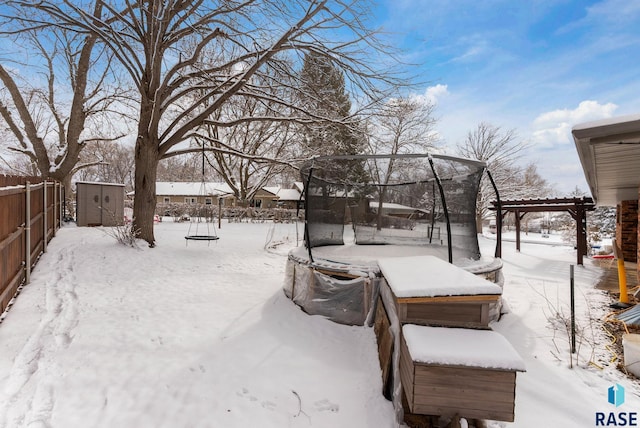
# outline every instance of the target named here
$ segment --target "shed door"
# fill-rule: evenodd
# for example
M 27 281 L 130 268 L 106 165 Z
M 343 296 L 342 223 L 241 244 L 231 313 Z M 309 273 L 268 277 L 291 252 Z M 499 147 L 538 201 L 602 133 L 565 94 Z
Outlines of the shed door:
M 87 226 L 97 226 L 102 224 L 101 201 L 102 197 L 101 186 L 97 185 L 85 185 L 84 187 L 86 191 L 84 195 L 85 207 L 85 221 Z
M 102 225 L 107 226 L 114 226 L 122 223 L 123 219 L 123 188 L 118 186 L 102 186 Z

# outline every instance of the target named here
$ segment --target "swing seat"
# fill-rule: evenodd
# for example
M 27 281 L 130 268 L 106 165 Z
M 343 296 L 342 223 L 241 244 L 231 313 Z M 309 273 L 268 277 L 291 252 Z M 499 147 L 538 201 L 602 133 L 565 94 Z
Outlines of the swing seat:
M 187 240 L 208 241 L 217 240 L 220 238 L 218 236 L 212 235 L 186 235 L 185 238 Z

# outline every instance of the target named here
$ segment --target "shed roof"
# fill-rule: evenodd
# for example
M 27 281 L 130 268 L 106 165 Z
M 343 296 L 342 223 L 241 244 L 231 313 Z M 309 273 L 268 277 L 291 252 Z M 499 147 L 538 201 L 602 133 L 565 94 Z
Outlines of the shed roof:
M 125 184 L 121 183 L 100 182 L 98 181 L 94 182 L 88 181 L 76 181 L 75 183 L 76 185 L 80 184 L 83 185 L 85 184 L 90 185 L 111 186 L 121 187 L 125 187 Z
M 640 120 L 640 114 L 635 114 L 585 123 L 574 126 L 572 132 L 576 147 L 592 196 L 598 205 L 613 206 L 624 200 L 638 200 L 640 181 Z

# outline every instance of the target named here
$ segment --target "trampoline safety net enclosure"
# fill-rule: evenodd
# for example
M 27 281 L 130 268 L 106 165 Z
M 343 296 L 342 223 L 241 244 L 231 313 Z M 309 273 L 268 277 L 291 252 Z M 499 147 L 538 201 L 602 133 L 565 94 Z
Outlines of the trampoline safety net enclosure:
M 380 276 L 375 260 L 381 257 L 425 254 L 433 255 L 459 266 L 470 266 L 481 259 L 476 228 L 476 201 L 481 178 L 486 168 L 483 162 L 437 154 L 413 154 L 409 155 L 353 155 L 318 157 L 301 166 L 301 174 L 304 185 L 305 221 L 305 249 L 299 248 L 290 252 L 284 292 L 309 313 L 325 315 L 335 321 L 350 324 L 363 324 L 375 302 L 375 278 Z M 363 253 L 362 258 L 352 256 Z
M 330 245 L 344 245 L 344 227 L 350 223 L 357 245 L 389 244 L 443 247 L 458 257 L 476 259 L 480 257 L 475 219 L 476 201 L 480 181 L 486 165 L 482 162 L 438 155 L 379 155 L 375 156 L 338 156 L 317 158 L 302 167 L 302 179 L 305 184 L 306 224 L 305 241 L 308 248 Z

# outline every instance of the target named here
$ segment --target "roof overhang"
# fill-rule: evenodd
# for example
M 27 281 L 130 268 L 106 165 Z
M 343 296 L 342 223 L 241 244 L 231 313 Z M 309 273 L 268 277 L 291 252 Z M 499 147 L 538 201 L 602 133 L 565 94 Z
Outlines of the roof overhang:
M 607 206 L 614 206 L 624 200 L 639 200 L 640 172 L 640 114 L 636 114 L 586 123 L 574 126 L 572 132 L 576 147 L 592 196 L 598 205 Z

